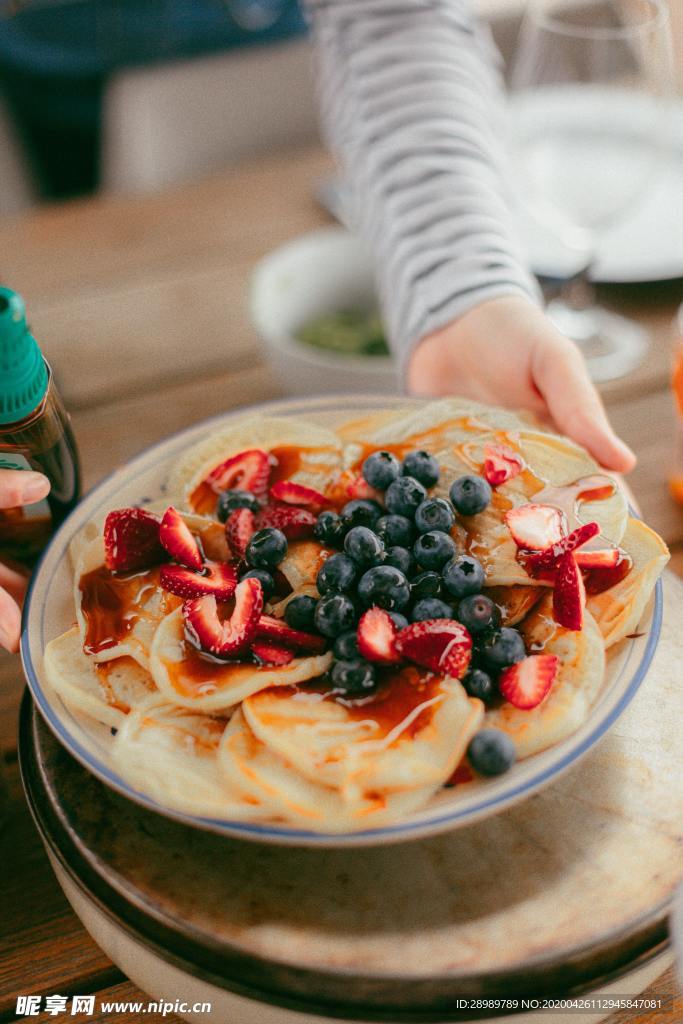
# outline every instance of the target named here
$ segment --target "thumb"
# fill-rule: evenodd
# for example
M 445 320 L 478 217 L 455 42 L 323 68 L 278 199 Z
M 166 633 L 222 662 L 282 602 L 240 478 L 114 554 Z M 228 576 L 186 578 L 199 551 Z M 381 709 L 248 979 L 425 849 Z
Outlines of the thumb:
M 535 384 L 545 401 L 551 416 L 559 429 L 588 450 L 601 465 L 608 469 L 625 473 L 631 471 L 636 463 L 636 457 L 630 448 L 616 436 L 609 422 L 601 400 L 589 376 L 584 360 L 576 346 L 570 340 L 558 335 L 550 345 L 546 341 L 535 349 L 532 361 L 532 373 Z

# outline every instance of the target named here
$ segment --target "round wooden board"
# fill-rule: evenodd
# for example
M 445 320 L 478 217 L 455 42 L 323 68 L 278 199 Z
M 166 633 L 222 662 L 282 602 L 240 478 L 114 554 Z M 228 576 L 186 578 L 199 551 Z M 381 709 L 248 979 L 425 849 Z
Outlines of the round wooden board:
M 565 993 L 591 986 L 653 951 L 665 940 L 667 908 L 680 874 L 680 824 L 683 819 L 683 777 L 676 769 L 683 704 L 679 665 L 683 662 L 683 584 L 666 576 L 663 631 L 648 677 L 630 706 L 599 745 L 551 787 L 510 810 L 464 830 L 400 846 L 344 850 L 311 850 L 244 843 L 193 830 L 136 807 L 100 784 L 65 753 L 34 714 L 31 740 L 24 739 L 21 756 L 29 797 L 46 840 L 70 870 L 118 914 L 157 945 L 171 950 L 229 986 L 256 991 L 271 1000 L 304 999 L 365 1011 L 367 1020 L 378 1008 L 399 1007 L 402 1013 L 438 1014 L 458 995 L 522 992 Z

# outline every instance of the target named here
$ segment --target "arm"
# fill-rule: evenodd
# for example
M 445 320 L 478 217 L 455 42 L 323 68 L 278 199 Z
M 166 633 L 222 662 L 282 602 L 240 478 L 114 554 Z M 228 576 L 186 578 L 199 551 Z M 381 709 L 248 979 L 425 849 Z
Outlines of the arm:
M 530 407 L 588 446 L 605 465 L 624 470 L 632 467 L 633 455 L 614 437 L 576 348 L 556 331 L 541 312 L 539 291 L 520 254 L 510 219 L 502 140 L 504 124 L 494 49 L 475 23 L 468 0 L 305 0 L 318 45 L 324 123 L 352 194 L 348 220 L 371 244 L 377 268 L 379 289 L 390 341 L 409 389 L 418 393 L 459 393 L 485 401 Z M 564 377 L 564 388 L 553 386 Z
M 21 623 L 21 607 L 25 593 L 27 581 L 26 576 L 10 567 L 0 563 L 0 646 L 11 652 L 18 651 Z M 40 473 L 2 469 L 0 473 L 0 509 L 8 509 L 38 501 L 46 496 L 50 489 L 49 480 Z

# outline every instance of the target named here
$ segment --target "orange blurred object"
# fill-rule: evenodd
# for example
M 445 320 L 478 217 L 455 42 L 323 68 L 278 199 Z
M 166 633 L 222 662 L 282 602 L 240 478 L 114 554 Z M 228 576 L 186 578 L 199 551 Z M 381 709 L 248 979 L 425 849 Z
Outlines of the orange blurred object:
M 683 505 L 683 308 L 682 306 L 678 317 L 679 339 L 674 358 L 672 374 L 672 388 L 678 412 L 678 445 L 675 471 L 669 476 L 669 486 L 671 494 L 676 501 Z

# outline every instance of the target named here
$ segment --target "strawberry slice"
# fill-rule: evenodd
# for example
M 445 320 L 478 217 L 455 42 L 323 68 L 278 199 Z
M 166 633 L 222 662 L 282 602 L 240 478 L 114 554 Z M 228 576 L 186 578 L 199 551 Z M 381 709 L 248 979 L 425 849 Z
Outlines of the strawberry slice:
M 226 489 L 240 489 L 250 491 L 258 497 L 264 496 L 267 490 L 270 471 L 270 462 L 268 453 L 261 449 L 254 449 L 244 451 L 227 459 L 214 468 L 208 475 L 203 482 L 218 494 Z
M 263 605 L 263 593 L 260 582 L 254 578 L 248 578 L 238 583 L 234 595 L 234 609 L 229 619 L 222 622 L 219 618 L 216 597 L 211 594 L 189 600 L 183 606 L 183 614 L 187 632 L 191 640 L 204 651 L 220 656 L 234 656 L 245 651 L 254 637 Z
M 289 540 L 303 539 L 313 536 L 313 530 L 316 523 L 316 517 L 310 510 L 283 503 L 267 505 L 256 516 L 256 529 L 268 527 L 274 527 L 282 531 Z
M 618 548 L 614 548 L 584 551 L 576 551 L 576 563 L 583 569 L 605 568 L 610 569 L 616 567 L 622 559 L 622 553 Z
M 159 533 L 159 538 L 164 548 L 178 563 L 191 569 L 200 570 L 204 564 L 201 552 L 195 539 L 181 515 L 174 507 L 170 505 L 162 518 Z
M 346 484 L 346 492 L 349 498 L 354 499 L 376 500 L 381 501 L 383 497 L 382 493 L 369 485 L 361 474 L 350 479 Z
M 491 486 L 498 486 L 517 476 L 524 466 L 521 456 L 511 448 L 505 445 L 487 444 L 484 448 L 484 457 L 483 470 L 485 478 Z
M 505 521 L 518 547 L 540 551 L 544 550 L 560 541 L 566 532 L 564 516 L 560 510 L 551 506 L 530 503 L 515 508 L 505 513 Z
M 397 627 L 387 611 L 379 607 L 372 607 L 363 614 L 359 623 L 357 633 L 358 647 L 362 656 L 371 662 L 392 663 L 400 661 L 401 656 L 396 646 Z
M 294 629 L 283 620 L 266 614 L 262 614 L 257 624 L 256 635 L 259 639 L 263 638 L 272 641 L 309 653 L 322 653 L 326 646 L 326 639 L 322 636 Z
M 255 517 L 253 512 L 246 508 L 239 508 L 230 514 L 225 525 L 226 536 L 231 553 L 238 559 L 244 559 L 247 546 L 256 529 Z
M 179 565 L 163 565 L 160 571 L 160 584 L 164 590 L 186 599 L 212 594 L 221 602 L 233 597 L 237 583 L 237 571 L 234 564 L 226 562 L 208 562 L 204 568 L 204 573 L 198 573 Z
M 591 522 L 580 526 L 542 552 L 520 552 L 520 556 L 527 571 L 533 577 L 552 582 L 554 577 L 557 564 L 561 557 L 577 549 L 599 534 L 600 530 L 598 523 Z M 577 550 L 577 562 L 581 565 L 580 558 L 585 556 Z M 584 554 L 598 554 L 593 552 Z
M 558 656 L 549 654 L 536 654 L 527 657 L 503 670 L 499 678 L 499 690 L 503 697 L 517 708 L 528 710 L 538 706 L 548 694 L 557 676 L 559 664 Z
M 280 666 L 285 665 L 291 662 L 295 656 L 293 651 L 286 646 L 271 642 L 257 640 L 253 642 L 251 647 L 252 653 L 259 661 L 265 664 Z
M 570 630 L 577 631 L 581 630 L 583 625 L 583 611 L 586 601 L 586 596 L 584 582 L 574 554 L 569 552 L 558 561 L 556 570 L 553 597 L 553 614 L 556 622 Z
M 282 480 L 275 483 L 270 489 L 270 495 L 273 499 L 290 505 L 307 506 L 320 509 L 328 502 L 324 494 L 314 489 L 286 480 Z
M 412 623 L 398 632 L 396 639 L 396 646 L 400 654 L 419 665 L 432 671 L 451 675 L 455 678 L 461 678 L 465 673 L 470 661 L 472 644 L 471 636 L 464 626 L 455 620 L 443 618 L 421 621 Z
M 144 569 L 163 561 L 167 558 L 167 554 L 159 539 L 160 527 L 160 520 L 158 516 L 146 510 L 135 507 L 130 507 L 112 511 L 107 515 L 104 525 L 103 532 L 105 551 L 105 566 L 112 571 L 125 572 Z

